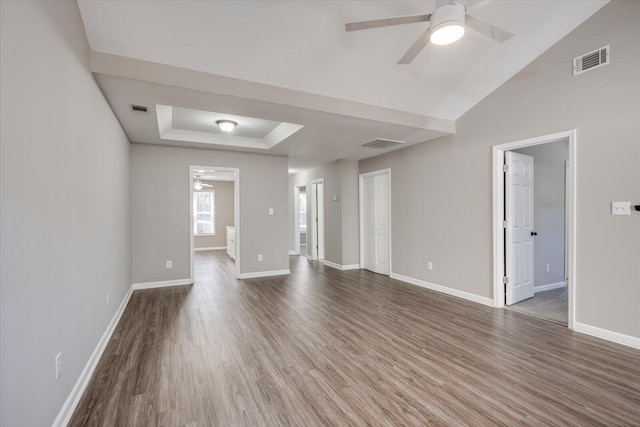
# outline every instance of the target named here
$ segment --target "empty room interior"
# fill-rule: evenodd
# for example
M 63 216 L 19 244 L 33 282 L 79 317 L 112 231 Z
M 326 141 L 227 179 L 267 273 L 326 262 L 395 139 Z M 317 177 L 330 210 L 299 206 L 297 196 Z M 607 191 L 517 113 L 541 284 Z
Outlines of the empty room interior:
M 640 2 L 631 0 L 249 1 L 1 0 L 0 9 L 0 426 L 165 425 L 169 426 L 464 425 L 639 425 L 640 411 Z

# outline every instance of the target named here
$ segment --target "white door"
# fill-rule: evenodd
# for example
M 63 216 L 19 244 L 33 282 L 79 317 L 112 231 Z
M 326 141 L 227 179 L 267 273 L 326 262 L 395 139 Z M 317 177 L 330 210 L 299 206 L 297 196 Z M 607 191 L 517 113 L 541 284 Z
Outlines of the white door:
M 363 194 L 364 246 L 364 268 L 374 272 L 387 275 L 390 273 L 389 262 L 389 174 L 366 177 L 363 180 Z
M 505 153 L 507 169 L 505 179 L 505 208 L 506 228 L 505 239 L 507 284 L 506 289 L 506 304 L 510 305 L 534 296 L 534 197 L 534 158 L 529 156 L 509 151 Z

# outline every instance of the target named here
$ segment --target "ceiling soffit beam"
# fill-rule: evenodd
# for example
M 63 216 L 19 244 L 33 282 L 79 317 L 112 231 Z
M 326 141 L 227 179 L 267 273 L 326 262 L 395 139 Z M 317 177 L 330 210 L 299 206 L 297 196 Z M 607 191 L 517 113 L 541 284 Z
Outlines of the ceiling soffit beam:
M 352 117 L 449 133 L 455 133 L 455 121 L 438 118 L 346 100 L 228 77 L 110 54 L 91 51 L 91 70 L 95 73 L 177 87 L 277 104 Z

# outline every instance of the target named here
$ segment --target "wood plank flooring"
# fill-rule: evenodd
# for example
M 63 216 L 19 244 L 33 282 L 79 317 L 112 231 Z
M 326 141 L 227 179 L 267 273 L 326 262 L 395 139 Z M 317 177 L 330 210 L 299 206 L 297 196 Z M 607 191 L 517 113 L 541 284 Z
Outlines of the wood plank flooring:
M 493 309 L 359 270 L 342 272 L 300 257 L 291 257 L 292 275 L 239 281 L 232 278 L 233 265 L 223 251 L 196 252 L 196 283 L 192 286 L 135 291 L 122 318 L 71 421 L 71 426 L 180 426 L 455 425 L 485 426 L 594 425 L 623 426 L 640 425 L 640 352 L 573 332 L 563 326 L 508 310 Z

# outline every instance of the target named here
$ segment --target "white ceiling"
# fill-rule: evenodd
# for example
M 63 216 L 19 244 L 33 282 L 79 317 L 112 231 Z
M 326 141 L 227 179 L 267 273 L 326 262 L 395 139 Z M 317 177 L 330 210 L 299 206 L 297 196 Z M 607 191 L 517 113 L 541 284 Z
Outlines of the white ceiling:
M 252 99 L 280 104 L 285 90 L 296 91 L 287 106 L 299 107 L 298 102 L 305 103 L 304 108 L 330 113 L 327 99 L 352 102 L 347 111 L 375 106 L 387 109 L 382 118 L 360 113 L 355 119 L 371 119 L 396 125 L 403 120 L 383 118 L 395 116 L 427 123 L 413 127 L 442 134 L 443 129 L 428 125 L 436 118 L 454 121 L 538 56 L 600 9 L 608 0 L 489 1 L 471 2 L 470 13 L 514 34 L 512 38 L 501 44 L 468 31 L 462 40 L 450 46 L 428 46 L 410 65 L 397 65 L 397 61 L 427 28 L 426 22 L 346 33 L 344 26 L 347 22 L 433 12 L 435 1 L 122 1 L 78 0 L 90 46 L 93 51 L 161 64 L 264 85 L 264 96 L 254 98 L 253 92 L 226 93 L 223 84 L 216 93 L 244 98 L 246 108 L 227 108 L 225 104 L 202 110 L 283 122 L 285 117 L 264 117 L 247 113 Z M 303 128 L 272 149 L 287 145 L 290 149 L 273 153 L 291 155 L 292 167 L 299 168 L 318 162 L 313 158 L 306 162 L 295 160 L 313 154 L 302 141 L 300 148 L 285 143 L 306 133 Z M 189 89 L 190 79 L 177 79 L 172 85 Z M 196 108 L 188 102 L 165 104 L 183 108 Z M 108 76 L 108 63 L 100 72 Z M 324 155 L 322 161 L 340 158 Z M 124 124 L 129 137 L 135 133 Z M 151 142 L 147 136 L 135 142 Z M 386 135 L 392 139 L 404 139 L 398 135 Z M 319 131 L 329 134 L 334 130 L 327 128 Z M 336 112 L 349 118 L 352 113 Z M 136 80 L 147 80 L 144 76 L 137 75 Z M 567 58 L 568 73 L 572 58 Z M 110 93 L 103 88 L 110 102 Z

